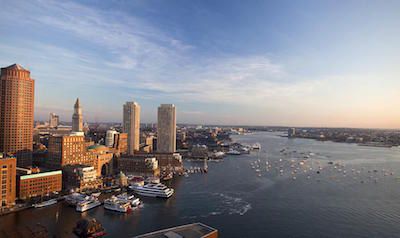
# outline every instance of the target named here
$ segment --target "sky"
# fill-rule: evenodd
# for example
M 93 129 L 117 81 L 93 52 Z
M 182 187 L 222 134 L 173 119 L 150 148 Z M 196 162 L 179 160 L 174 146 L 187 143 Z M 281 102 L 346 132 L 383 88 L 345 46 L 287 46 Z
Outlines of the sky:
M 177 123 L 207 124 L 338 127 L 400 128 L 400 42 L 400 1 L 319 1 L 195 0 L 188 1 L 160 0 L 102 1 L 0 0 L 0 67 L 17 63 L 30 70 L 35 82 L 35 120 L 46 120 L 50 111 L 59 114 L 62 121 L 71 121 L 75 98 L 80 98 L 85 120 L 92 122 L 120 122 L 122 118 L 122 105 L 127 101 L 137 101 L 141 106 L 141 120 L 145 123 L 155 122 L 158 104 L 171 102 L 177 106 Z

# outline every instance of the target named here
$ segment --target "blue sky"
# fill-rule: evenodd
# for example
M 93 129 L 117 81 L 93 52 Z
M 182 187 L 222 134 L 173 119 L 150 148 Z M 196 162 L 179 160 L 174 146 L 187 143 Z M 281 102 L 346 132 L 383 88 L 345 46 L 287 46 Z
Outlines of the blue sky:
M 29 69 L 36 82 L 35 119 L 45 119 L 51 111 L 58 113 L 63 121 L 70 121 L 75 98 L 80 97 L 85 119 L 89 121 L 120 121 L 122 117 L 122 106 L 125 101 L 137 101 L 142 105 L 142 122 L 155 122 L 157 106 L 161 103 L 175 103 L 178 111 L 178 122 L 205 124 L 228 124 L 367 127 L 400 128 L 400 111 L 397 106 L 400 99 L 400 46 L 400 1 L 170 1 L 141 0 L 137 1 L 12 1 L 0 0 L 0 65 L 4 67 L 16 62 Z

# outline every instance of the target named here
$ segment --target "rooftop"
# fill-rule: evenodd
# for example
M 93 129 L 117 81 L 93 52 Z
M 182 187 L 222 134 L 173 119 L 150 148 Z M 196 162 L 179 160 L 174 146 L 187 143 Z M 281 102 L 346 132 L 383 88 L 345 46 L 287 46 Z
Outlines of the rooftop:
M 27 71 L 29 70 L 27 70 L 20 65 L 18 64 L 15 64 L 8 66 L 3 69 L 14 69 Z
M 218 237 L 218 230 L 201 223 L 191 223 L 193 224 L 189 224 L 170 228 L 149 233 L 133 237 L 136 238 L 199 238 L 214 237 Z

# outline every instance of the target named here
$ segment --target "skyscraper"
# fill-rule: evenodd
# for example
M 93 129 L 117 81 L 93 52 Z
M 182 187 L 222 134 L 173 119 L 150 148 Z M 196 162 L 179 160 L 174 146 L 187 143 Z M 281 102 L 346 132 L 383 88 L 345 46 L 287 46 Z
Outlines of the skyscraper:
M 140 106 L 138 103 L 134 102 L 126 102 L 123 107 L 123 131 L 128 134 L 128 151 L 129 155 L 133 155 L 134 151 L 138 151 L 139 150 L 140 140 Z
M 174 153 L 176 149 L 176 110 L 175 105 L 171 104 L 161 104 L 158 108 L 158 114 L 157 137 L 157 152 L 166 153 Z
M 50 113 L 49 118 L 49 126 L 52 128 L 54 128 L 58 126 L 59 122 L 59 116 L 54 113 Z
M 12 65 L 1 69 L 0 82 L 0 152 L 4 152 L 14 154 L 17 158 L 17 165 L 21 167 L 30 166 L 32 161 L 33 137 L 34 107 L 34 80 L 30 78 L 30 72 L 17 64 Z
M 79 98 L 77 98 L 77 99 L 74 106 L 74 113 L 72 117 L 72 132 L 83 132 L 83 124 L 82 107 L 81 109 Z

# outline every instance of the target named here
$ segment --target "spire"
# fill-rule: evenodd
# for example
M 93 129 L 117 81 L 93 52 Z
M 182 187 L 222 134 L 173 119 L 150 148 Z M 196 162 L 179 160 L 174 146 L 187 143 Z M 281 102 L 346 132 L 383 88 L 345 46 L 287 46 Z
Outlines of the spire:
M 80 103 L 79 98 L 77 98 L 75 103 L 74 108 L 80 108 Z

